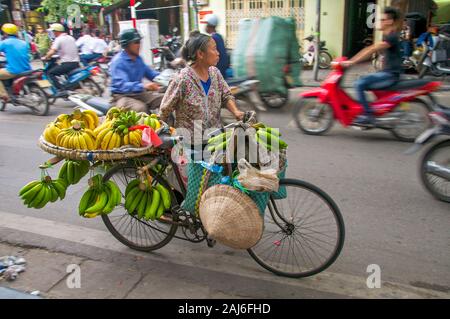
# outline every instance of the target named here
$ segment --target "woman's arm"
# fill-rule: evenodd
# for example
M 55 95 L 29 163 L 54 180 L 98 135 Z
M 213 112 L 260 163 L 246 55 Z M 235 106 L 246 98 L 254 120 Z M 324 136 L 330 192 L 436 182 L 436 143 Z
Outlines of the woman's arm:
M 242 120 L 244 116 L 244 112 L 240 111 L 238 108 L 234 99 L 228 99 L 226 103 L 226 106 L 229 111 L 239 120 Z
M 241 120 L 244 116 L 244 112 L 240 111 L 237 106 L 235 100 L 234 96 L 233 96 L 229 87 L 222 75 L 218 69 L 216 69 L 217 77 L 219 81 L 219 87 L 222 97 L 221 96 L 222 102 L 227 108 L 236 118 L 236 119 Z
M 163 121 L 167 121 L 170 115 L 177 107 L 182 100 L 182 87 L 181 80 L 179 76 L 171 81 L 165 93 L 162 101 L 160 107 L 160 119 Z

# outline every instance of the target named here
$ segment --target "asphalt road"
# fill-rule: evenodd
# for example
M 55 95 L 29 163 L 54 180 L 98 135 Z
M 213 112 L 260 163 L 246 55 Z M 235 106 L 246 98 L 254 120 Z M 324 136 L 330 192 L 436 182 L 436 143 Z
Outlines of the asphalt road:
M 259 115 L 262 121 L 273 127 L 279 127 L 289 145 L 289 160 L 288 177 L 297 178 L 313 183 L 323 189 L 333 198 L 340 208 L 345 220 L 346 239 L 344 248 L 336 263 L 327 271 L 343 279 L 334 281 L 335 286 L 331 291 L 346 296 L 352 286 L 346 278 L 367 278 L 367 265 L 376 264 L 381 267 L 381 280 L 442 292 L 450 295 L 450 206 L 432 198 L 421 185 L 418 175 L 419 154 L 408 156 L 402 153 L 411 145 L 397 141 L 389 132 L 375 130 L 367 132 L 341 128 L 337 123 L 326 136 L 316 137 L 303 135 L 292 123 L 291 107 Z M 100 219 L 88 220 L 80 218 L 77 213 L 78 202 L 86 185 L 85 181 L 71 188 L 66 199 L 40 210 L 30 210 L 23 206 L 17 196 L 18 190 L 26 183 L 40 176 L 38 166 L 51 157 L 37 147 L 37 140 L 46 124 L 60 113 L 70 111 L 71 103 L 58 103 L 58 107 L 52 107 L 50 115 L 45 117 L 37 117 L 29 114 L 25 108 L 9 107 L 6 112 L 0 113 L 0 211 L 15 214 L 19 217 L 26 216 L 97 230 L 106 231 Z M 223 247 L 208 249 L 205 244 L 195 246 L 175 239 L 161 254 L 185 247 L 202 258 L 203 262 L 213 266 L 227 249 Z M 441 103 L 450 105 L 450 94 L 440 92 Z M 270 286 L 264 286 L 267 298 L 271 296 Z M 260 269 L 255 262 L 252 269 L 256 274 Z M 57 175 L 58 167 L 49 171 L 51 175 Z M 175 256 L 168 256 L 168 268 Z M 234 280 L 239 281 L 239 266 Z M 38 245 L 46 246 L 45 240 Z M 46 236 L 44 228 L 40 235 Z M 23 232 L 24 239 L 30 235 Z M 111 242 L 116 240 L 111 236 Z

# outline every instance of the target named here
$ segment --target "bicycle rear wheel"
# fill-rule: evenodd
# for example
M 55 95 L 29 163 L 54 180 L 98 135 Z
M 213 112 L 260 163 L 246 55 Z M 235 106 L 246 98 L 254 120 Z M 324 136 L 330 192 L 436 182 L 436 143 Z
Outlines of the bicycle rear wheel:
M 148 252 L 159 249 L 169 243 L 174 236 L 177 230 L 178 225 L 157 221 L 150 221 L 141 220 L 129 214 L 124 207 L 124 198 L 122 204 L 117 207 L 114 211 L 106 215 L 101 215 L 103 222 L 112 235 L 122 243 L 127 246 L 135 250 Z M 127 184 L 133 179 L 137 178 L 137 168 L 129 164 L 124 165 L 118 165 L 108 170 L 104 176 L 104 181 L 112 180 L 118 185 L 121 190 L 123 199 Z M 169 190 L 172 200 L 172 207 L 177 203 L 177 199 L 167 182 L 160 177 L 156 176 L 150 171 L 153 178 Z M 165 213 L 168 216 L 172 216 L 172 214 Z
M 337 205 L 325 192 L 311 184 L 298 180 L 284 179 L 280 181 L 280 187 L 285 187 L 287 196 L 279 199 L 270 198 L 265 214 L 265 227 L 261 240 L 248 251 L 252 258 L 260 265 L 266 269 L 278 275 L 287 277 L 298 278 L 312 276 L 324 270 L 333 264 L 339 255 L 343 247 L 345 235 L 344 221 Z

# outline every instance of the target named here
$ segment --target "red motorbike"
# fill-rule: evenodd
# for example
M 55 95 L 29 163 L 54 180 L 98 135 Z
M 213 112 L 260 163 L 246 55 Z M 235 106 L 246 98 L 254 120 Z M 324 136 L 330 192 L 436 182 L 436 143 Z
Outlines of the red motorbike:
M 354 123 L 355 119 L 364 113 L 364 107 L 348 95 L 340 85 L 346 70 L 341 63 L 347 58 L 340 58 L 332 63 L 333 70 L 322 84 L 320 88 L 316 88 L 300 94 L 301 99 L 298 106 L 294 108 L 294 115 L 297 125 L 304 133 L 312 135 L 321 135 L 327 132 L 332 126 L 336 119 L 345 127 L 351 126 L 366 129 L 378 128 L 388 130 L 401 141 L 412 142 L 425 130 L 431 125 L 428 113 L 434 110 L 435 100 L 430 94 L 441 86 L 442 82 L 431 82 L 424 80 L 410 80 L 400 81 L 395 85 L 384 90 L 376 90 L 372 91 L 376 98 L 370 105 L 376 118 L 374 125 L 360 125 Z M 430 97 L 431 103 L 427 103 L 418 97 Z

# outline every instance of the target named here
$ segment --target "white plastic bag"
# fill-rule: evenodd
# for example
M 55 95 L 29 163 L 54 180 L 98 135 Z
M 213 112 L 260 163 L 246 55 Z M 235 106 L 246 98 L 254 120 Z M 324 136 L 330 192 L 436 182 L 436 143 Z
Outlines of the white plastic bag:
M 249 163 L 245 159 L 241 159 L 238 163 L 238 168 L 240 173 L 237 179 L 243 187 L 247 189 L 252 191 L 267 192 L 274 192 L 278 191 L 279 185 L 279 180 L 277 176 L 277 170 L 271 169 L 261 171 L 255 168 Z

